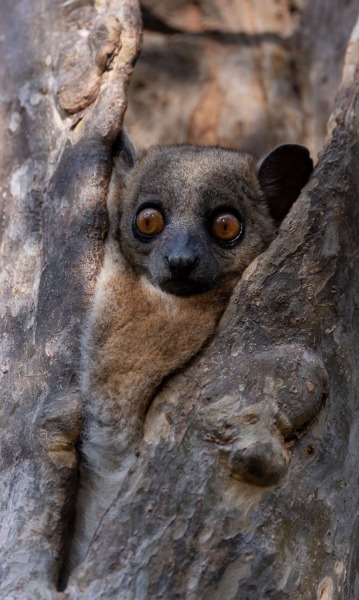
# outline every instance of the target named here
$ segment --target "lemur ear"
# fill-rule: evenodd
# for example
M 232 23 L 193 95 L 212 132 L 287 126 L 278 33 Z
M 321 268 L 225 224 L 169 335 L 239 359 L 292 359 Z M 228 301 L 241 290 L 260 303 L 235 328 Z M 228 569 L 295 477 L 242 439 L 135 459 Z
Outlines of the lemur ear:
M 260 160 L 257 168 L 258 178 L 272 217 L 277 221 L 281 221 L 286 215 L 302 189 L 307 182 L 313 170 L 313 162 L 306 147 L 300 145 L 286 144 L 277 147 Z
M 123 126 L 120 132 L 115 141 L 113 148 L 113 153 L 116 169 L 118 169 L 125 173 L 133 168 L 137 157 L 135 149 L 130 139 L 127 134 L 126 130 Z

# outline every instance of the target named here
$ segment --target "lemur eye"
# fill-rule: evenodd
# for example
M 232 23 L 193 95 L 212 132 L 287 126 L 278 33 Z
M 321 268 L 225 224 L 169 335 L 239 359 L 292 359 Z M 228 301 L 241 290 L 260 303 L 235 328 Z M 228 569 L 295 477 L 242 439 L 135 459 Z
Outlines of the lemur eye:
M 145 236 L 154 236 L 162 232 L 165 224 L 163 215 L 159 210 L 153 207 L 148 207 L 141 210 L 137 215 L 135 221 L 135 226 L 139 233 Z
M 221 212 L 217 212 L 213 218 L 210 224 L 210 232 L 213 237 L 217 240 L 223 242 L 233 242 L 239 237 L 242 232 L 243 224 L 239 217 L 232 213 L 225 211 Z

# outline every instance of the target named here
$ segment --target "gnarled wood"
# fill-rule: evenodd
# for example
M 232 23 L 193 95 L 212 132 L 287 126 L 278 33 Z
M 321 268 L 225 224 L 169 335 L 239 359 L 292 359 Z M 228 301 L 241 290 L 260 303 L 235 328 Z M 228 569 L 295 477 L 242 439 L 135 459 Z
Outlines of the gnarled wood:
M 1 240 L 2 260 L 0 309 L 1 315 L 1 493 L 0 598 L 52 598 L 57 580 L 74 497 L 77 466 L 75 443 L 81 428 L 81 410 L 77 381 L 81 328 L 101 259 L 108 218 L 105 206 L 106 193 L 111 170 L 111 146 L 120 129 L 126 104 L 126 87 L 139 49 L 141 26 L 138 4 L 134 1 L 98 3 L 96 9 L 91 2 L 58 4 L 49 0 L 44 3 L 32 3 L 32 13 L 24 3 L 8 3 L 3 6 L 1 28 L 6 35 L 9 74 L 2 71 L 2 85 L 7 101 L 2 103 L 2 127 L 7 145 L 0 172 L 3 192 Z M 97 78 L 95 86 L 89 84 L 92 72 Z M 77 47 L 76 58 L 72 53 L 72 45 Z

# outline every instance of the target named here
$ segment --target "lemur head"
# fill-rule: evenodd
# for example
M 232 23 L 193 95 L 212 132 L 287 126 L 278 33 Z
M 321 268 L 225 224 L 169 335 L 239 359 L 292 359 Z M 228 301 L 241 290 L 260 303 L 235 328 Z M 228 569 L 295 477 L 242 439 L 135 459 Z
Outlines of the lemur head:
M 264 250 L 275 236 L 279 224 L 287 213 L 311 174 L 313 166 L 307 149 L 297 145 L 279 146 L 259 161 L 250 154 L 214 147 L 200 147 L 188 145 L 150 147 L 136 158 L 127 146 L 123 145 L 121 162 L 128 166 L 119 229 L 120 245 L 124 255 L 135 270 L 149 279 L 152 284 L 171 294 L 187 296 L 206 292 L 219 287 L 226 289 L 236 281 L 253 258 Z

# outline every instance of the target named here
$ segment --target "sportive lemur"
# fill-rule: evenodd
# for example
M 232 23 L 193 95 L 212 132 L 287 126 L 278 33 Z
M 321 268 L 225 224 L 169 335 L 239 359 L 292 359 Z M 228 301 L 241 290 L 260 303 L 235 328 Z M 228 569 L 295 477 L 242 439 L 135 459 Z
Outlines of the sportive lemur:
M 104 263 L 98 279 L 92 308 L 89 315 L 82 350 L 82 390 L 85 406 L 86 424 L 82 444 L 82 461 L 76 525 L 70 561 L 74 567 L 84 559 L 91 539 L 104 513 L 117 495 L 124 477 L 136 458 L 135 453 L 141 439 L 146 411 L 158 387 L 166 376 L 186 364 L 200 349 L 213 333 L 234 286 L 250 262 L 267 247 L 276 234 L 277 228 L 311 174 L 313 166 L 307 149 L 298 145 L 281 145 L 259 160 L 247 153 L 215 147 L 199 147 L 191 145 L 155 146 L 136 154 L 126 135 L 122 134 L 120 148 L 113 171 L 108 198 L 110 229 L 106 243 Z

